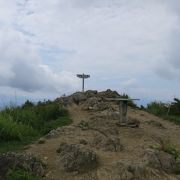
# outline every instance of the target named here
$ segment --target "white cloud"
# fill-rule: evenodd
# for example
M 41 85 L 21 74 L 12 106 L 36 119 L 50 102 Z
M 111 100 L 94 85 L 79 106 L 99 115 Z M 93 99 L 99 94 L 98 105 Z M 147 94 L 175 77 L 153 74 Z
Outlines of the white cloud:
M 169 79 L 180 79 L 179 67 L 180 68 L 179 59 L 180 55 L 177 47 L 179 47 L 179 22 L 178 1 L 148 0 L 85 0 L 54 0 L 50 1 L 46 0 L 28 0 L 6 1 L 0 0 L 0 78 L 0 86 L 7 86 L 29 92 L 45 91 L 47 92 L 68 91 L 77 89 L 78 80 L 76 80 L 74 74 L 82 72 L 86 72 L 92 74 L 92 76 L 107 79 L 109 76 L 112 81 L 118 77 L 124 77 L 120 84 L 125 87 L 115 86 L 113 83 L 113 88 L 125 88 L 133 93 L 134 87 L 138 91 L 140 85 L 149 92 L 146 85 L 147 77 L 156 74 L 161 77 Z M 95 79 L 91 81 L 93 88 L 104 87 Z M 103 86 L 111 86 L 111 82 L 107 81 Z M 152 95 L 157 94 L 159 97 L 160 88 L 158 93 L 153 92 Z M 174 82 L 177 87 L 179 82 Z M 163 83 L 159 78 L 159 84 Z

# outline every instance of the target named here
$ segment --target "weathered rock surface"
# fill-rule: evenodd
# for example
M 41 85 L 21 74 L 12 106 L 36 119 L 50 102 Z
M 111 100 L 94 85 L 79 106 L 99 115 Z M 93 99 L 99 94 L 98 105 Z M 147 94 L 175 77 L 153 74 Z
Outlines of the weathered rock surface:
M 97 172 L 97 174 L 98 178 L 102 179 L 102 176 L 104 180 L 146 180 L 152 180 L 161 179 L 165 180 L 165 178 L 163 178 L 160 175 L 159 171 L 145 166 L 139 164 L 133 165 L 119 161 L 120 162 L 114 163 L 114 165 L 113 166 L 100 168 Z
M 99 92 L 98 95 L 99 97 L 108 98 L 116 98 L 121 96 L 116 92 L 118 91 L 113 91 L 109 89 L 108 89 L 105 91 Z
M 63 126 L 65 127 L 60 127 L 56 129 L 52 130 L 46 135 L 45 136 L 44 138 L 49 139 L 53 138 L 57 138 L 61 135 L 64 135 L 62 136 L 73 134 L 77 129 L 75 127 L 71 126 Z
M 149 150 L 146 150 L 143 160 L 146 165 L 153 168 L 157 169 L 161 169 L 168 173 L 173 173 L 175 170 L 175 162 L 176 164 L 175 158 L 174 156 L 163 151 L 156 150 L 152 149 L 147 149 Z
M 57 151 L 57 154 L 58 152 L 60 158 L 60 162 L 62 165 L 64 170 L 68 172 L 72 172 L 74 171 L 80 173 L 80 172 L 84 172 L 90 170 L 94 168 L 98 165 L 98 158 L 96 154 L 96 153 L 82 145 L 78 144 L 70 144 L 62 143 Z
M 71 95 L 73 100 L 76 104 L 78 104 L 86 100 L 87 100 L 87 98 L 84 93 L 81 92 L 77 92 Z
M 20 154 L 12 153 L 9 153 L 5 154 L 1 154 L 0 157 L 0 179 L 6 178 L 5 177 L 9 169 L 14 169 L 18 168 L 23 169 L 27 171 L 35 174 L 36 175 L 41 176 L 41 177 L 45 175 L 45 164 L 40 161 L 40 160 L 33 156 L 29 154 Z
M 163 124 L 159 122 L 154 120 L 150 120 L 152 121 L 148 121 L 147 123 L 153 126 L 161 129 L 165 129 L 166 128 L 162 125 Z
M 129 118 L 127 122 L 127 126 L 134 128 L 139 128 L 140 124 L 140 121 L 134 118 Z
M 123 146 L 120 141 L 120 139 L 114 136 L 107 137 L 101 134 L 99 134 L 93 139 L 92 146 L 98 149 L 100 149 L 104 151 L 116 152 L 121 151 L 123 150 Z

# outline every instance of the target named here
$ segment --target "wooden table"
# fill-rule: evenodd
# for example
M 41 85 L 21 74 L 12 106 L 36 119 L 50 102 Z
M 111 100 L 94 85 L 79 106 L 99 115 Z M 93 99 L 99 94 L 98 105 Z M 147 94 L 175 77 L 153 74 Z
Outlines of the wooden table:
M 120 98 L 105 98 L 106 100 L 111 101 L 115 101 L 119 102 L 119 112 L 120 116 L 119 117 L 120 125 L 126 125 L 126 124 L 128 120 L 127 111 L 128 113 L 128 102 L 130 101 L 139 100 L 141 99 L 136 99 Z

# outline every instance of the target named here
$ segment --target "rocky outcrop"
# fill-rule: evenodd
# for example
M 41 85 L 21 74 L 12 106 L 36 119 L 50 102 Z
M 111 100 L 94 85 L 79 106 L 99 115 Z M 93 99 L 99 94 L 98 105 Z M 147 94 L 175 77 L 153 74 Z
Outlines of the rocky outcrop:
M 87 109 L 90 108 L 100 110 L 101 107 L 101 110 L 105 109 L 104 104 L 102 101 L 104 98 L 113 98 L 120 97 L 120 95 L 115 91 L 111 91 L 109 88 L 108 90 L 100 92 L 99 92 L 95 90 L 89 90 L 85 92 L 77 92 L 69 96 L 63 96 L 59 98 L 58 98 L 54 101 L 61 103 L 59 104 L 66 105 L 64 106 L 70 105 L 74 103 L 76 104 L 80 104 L 88 100 L 86 103 L 86 107 Z
M 167 178 L 163 178 L 159 171 L 145 166 L 139 164 L 133 165 L 132 164 L 119 161 L 119 162 L 113 164 L 112 166 L 100 168 L 97 172 L 97 176 L 99 179 L 108 180 L 145 180 L 151 180 L 160 179 L 164 180 Z
M 12 153 L 8 153 L 6 154 L 1 154 L 0 157 L 0 179 L 4 179 L 9 169 L 22 169 L 29 172 L 42 177 L 43 176 L 45 175 L 45 171 L 46 165 L 40 161 L 40 160 L 33 156 L 29 154 L 20 154 Z
M 130 127 L 135 128 L 139 128 L 140 124 L 140 121 L 137 119 L 133 118 L 129 118 L 127 122 L 127 126 Z
M 98 149 L 100 149 L 104 151 L 116 152 L 124 150 L 123 149 L 123 145 L 121 143 L 119 138 L 114 136 L 107 137 L 101 134 L 99 134 L 96 136 L 95 137 L 92 142 L 92 146 Z
M 87 98 L 85 94 L 81 92 L 77 92 L 71 95 L 71 96 L 74 102 L 74 103 L 78 104 L 86 100 L 87 100 Z
M 70 172 L 79 172 L 77 173 L 84 172 L 90 170 L 94 168 L 98 165 L 98 158 L 96 154 L 96 153 L 82 145 L 78 144 L 73 144 L 61 143 L 61 144 L 57 151 L 58 154 L 60 159 L 60 163 L 65 171 Z
M 98 95 L 99 97 L 108 98 L 117 98 L 121 96 L 116 92 L 118 91 L 113 91 L 109 89 L 108 89 L 105 91 L 99 92 Z
M 153 149 L 147 149 L 144 156 L 143 160 L 144 164 L 148 166 L 153 168 L 162 170 L 168 173 L 173 173 L 175 170 L 175 165 L 176 163 L 175 158 L 174 156 L 163 151 L 161 151 Z

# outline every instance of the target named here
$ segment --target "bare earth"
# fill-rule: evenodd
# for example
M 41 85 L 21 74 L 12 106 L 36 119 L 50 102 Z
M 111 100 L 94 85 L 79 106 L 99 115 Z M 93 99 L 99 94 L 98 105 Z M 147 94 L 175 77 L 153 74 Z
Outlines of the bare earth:
M 114 164 L 119 161 L 126 162 L 133 164 L 141 164 L 142 160 L 145 150 L 151 146 L 157 145 L 159 139 L 163 139 L 168 140 L 173 144 L 180 150 L 180 127 L 170 122 L 161 119 L 153 115 L 146 112 L 140 110 L 128 109 L 129 117 L 138 119 L 140 122 L 140 128 L 121 127 L 117 126 L 118 118 L 114 119 L 109 116 L 107 112 L 100 112 L 86 111 L 82 110 L 82 106 L 72 105 L 69 109 L 72 120 L 73 118 L 73 123 L 62 131 L 58 131 L 55 136 L 48 139 L 47 138 L 44 144 L 35 143 L 31 145 L 26 151 L 35 155 L 46 161 L 48 165 L 46 177 L 43 179 L 52 180 L 105 180 L 111 180 L 111 177 L 108 177 L 108 170 L 111 171 Z M 61 142 L 65 142 L 73 144 L 77 144 L 83 139 L 89 143 L 86 146 L 92 149 L 99 157 L 100 164 L 98 168 L 82 174 L 73 173 L 69 173 L 65 172 L 59 164 L 59 158 L 56 152 Z M 101 133 L 93 129 L 83 130 L 77 126 L 82 120 L 91 123 L 97 123 L 95 126 L 103 128 L 105 133 L 107 132 L 107 136 L 113 135 L 119 138 L 121 143 L 123 146 L 123 150 L 115 152 L 105 151 L 100 148 L 99 149 L 92 145 L 91 141 L 92 142 L 95 136 Z M 174 179 L 173 176 L 167 175 L 166 179 Z M 92 117 L 98 117 L 96 122 L 96 118 Z

